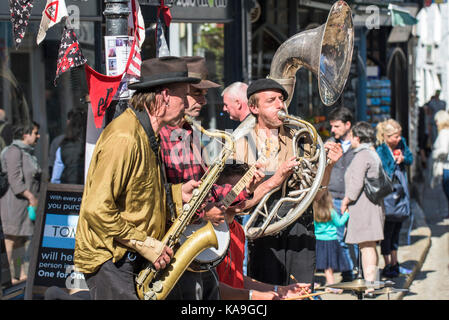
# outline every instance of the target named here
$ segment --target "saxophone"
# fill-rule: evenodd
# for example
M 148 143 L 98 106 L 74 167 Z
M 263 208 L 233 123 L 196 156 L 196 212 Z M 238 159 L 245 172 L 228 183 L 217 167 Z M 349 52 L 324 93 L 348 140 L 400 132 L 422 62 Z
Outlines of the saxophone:
M 179 245 L 180 237 L 190 223 L 197 210 L 209 193 L 213 185 L 218 178 L 224 167 L 227 158 L 235 152 L 235 144 L 234 140 L 230 134 L 223 131 L 217 130 L 211 132 L 206 130 L 197 123 L 194 122 L 189 116 L 185 115 L 184 119 L 190 124 L 206 135 L 213 137 L 221 138 L 225 140 L 225 144 L 220 154 L 201 178 L 199 187 L 193 191 L 192 197 L 188 203 L 184 204 L 182 213 L 173 223 L 161 241 L 174 250 L 174 256 L 164 270 L 156 270 L 150 262 L 146 262 L 143 268 L 135 278 L 136 290 L 139 298 L 143 300 L 162 300 L 166 298 L 182 275 L 194 259 L 204 250 L 211 247 L 218 248 L 218 241 L 212 224 L 209 222 L 193 234 L 181 245 Z

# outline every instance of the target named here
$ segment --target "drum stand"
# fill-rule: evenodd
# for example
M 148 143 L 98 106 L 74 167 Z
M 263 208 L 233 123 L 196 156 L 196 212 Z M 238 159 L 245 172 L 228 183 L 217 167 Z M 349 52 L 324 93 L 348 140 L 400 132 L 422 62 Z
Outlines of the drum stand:
M 350 290 L 356 294 L 358 300 L 363 300 L 364 293 L 366 289 L 371 288 L 376 285 L 380 287 L 384 287 L 385 283 L 380 281 L 376 282 L 369 282 L 364 280 L 362 275 L 363 269 L 362 270 L 361 255 L 360 248 L 358 248 L 358 264 L 359 270 L 357 278 L 351 282 L 347 282 L 336 284 L 326 286 L 326 287 L 337 288 L 337 289 Z

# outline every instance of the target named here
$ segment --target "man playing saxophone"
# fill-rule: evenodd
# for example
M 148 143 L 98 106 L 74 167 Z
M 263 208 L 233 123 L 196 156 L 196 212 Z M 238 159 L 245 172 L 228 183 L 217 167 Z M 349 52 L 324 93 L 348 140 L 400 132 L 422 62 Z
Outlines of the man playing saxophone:
M 268 165 L 265 172 L 266 179 L 256 188 L 252 199 L 246 202 L 245 211 L 256 205 L 268 192 L 282 185 L 285 179 L 290 177 L 294 169 L 299 163 L 293 153 L 292 141 L 294 130 L 284 125 L 278 117 L 278 112 L 286 108 L 284 101 L 288 99 L 288 93 L 279 83 L 271 79 L 261 79 L 251 83 L 247 90 L 248 104 L 251 112 L 256 118 L 256 125 L 247 135 L 236 142 L 236 162 L 251 164 L 255 162 L 260 154 L 264 152 Z M 293 279 L 301 283 L 314 283 L 315 261 L 315 240 L 313 232 L 313 215 L 309 207 L 301 217 L 287 227 L 278 234 L 255 239 L 248 242 L 249 259 L 248 268 L 248 276 L 259 281 L 281 286 L 291 284 Z M 341 150 L 337 144 L 329 144 L 325 146 L 328 151 L 327 157 L 332 160 L 325 170 L 322 186 L 327 185 L 332 165 L 341 155 Z M 281 190 L 271 196 L 268 207 L 281 197 Z M 287 211 L 291 207 L 285 206 L 280 209 L 280 216 Z M 307 154 L 308 150 L 304 149 L 302 153 Z
M 168 183 L 180 183 L 192 180 L 200 180 L 207 168 L 203 160 L 203 155 L 199 132 L 192 127 L 188 122 L 184 121 L 178 126 L 167 125 L 160 130 L 162 159 L 166 168 Z M 219 294 L 218 275 L 213 267 L 211 270 L 197 272 L 186 270 L 166 299 L 189 300 L 219 300 Z M 207 104 L 206 96 L 208 89 L 221 86 L 207 79 L 208 75 L 205 58 L 197 56 L 192 57 L 183 57 L 187 64 L 189 74 L 201 77 L 201 82 L 190 85 L 185 113 L 192 118 L 198 117 L 203 106 Z M 212 196 L 198 213 L 197 219 L 209 220 L 214 224 L 224 223 L 224 212 L 218 203 L 232 188 L 231 184 L 214 185 L 212 189 Z M 263 173 L 258 171 L 253 179 L 234 201 L 236 204 L 249 199 L 249 195 L 257 182 L 261 180 Z
M 100 136 L 94 151 L 86 180 L 76 234 L 74 259 L 75 265 L 85 276 L 92 299 L 138 299 L 134 281 L 134 274 L 138 272 L 146 259 L 152 263 L 156 269 L 165 268 L 173 255 L 173 250 L 159 241 L 164 236 L 169 215 L 166 202 L 173 199 L 175 209 L 181 208 L 183 202 L 188 202 L 191 197 L 193 189 L 200 184 L 193 180 L 183 184 L 172 185 L 170 190 L 164 189 L 164 184 L 158 142 L 156 136 L 160 129 L 167 124 L 177 126 L 183 118 L 189 83 L 198 82 L 199 78 L 189 77 L 185 61 L 174 56 L 147 60 L 142 62 L 140 82 L 129 85 L 129 88 L 136 91 L 130 101 L 131 107 L 127 109 L 107 126 Z M 171 191 L 171 197 L 165 195 L 167 191 Z

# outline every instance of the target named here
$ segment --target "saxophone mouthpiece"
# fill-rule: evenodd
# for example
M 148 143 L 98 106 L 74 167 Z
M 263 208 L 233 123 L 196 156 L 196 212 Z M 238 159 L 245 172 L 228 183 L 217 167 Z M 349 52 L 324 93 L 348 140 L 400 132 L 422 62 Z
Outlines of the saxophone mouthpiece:
M 184 117 L 185 121 L 189 123 L 191 126 L 193 122 L 193 118 L 192 117 L 188 115 L 184 115 Z

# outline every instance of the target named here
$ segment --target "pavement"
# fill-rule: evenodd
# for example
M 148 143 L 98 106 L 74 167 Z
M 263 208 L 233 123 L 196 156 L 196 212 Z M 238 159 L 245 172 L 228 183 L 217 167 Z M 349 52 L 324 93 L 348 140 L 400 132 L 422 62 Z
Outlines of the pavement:
M 389 280 L 393 281 L 393 288 L 408 290 L 411 284 L 420 270 L 426 257 L 431 244 L 431 231 L 426 222 L 426 217 L 425 213 L 429 210 L 435 210 L 435 206 L 441 203 L 438 198 L 442 197 L 442 201 L 446 201 L 443 194 L 433 191 L 422 181 L 418 181 L 413 183 L 411 194 L 411 210 L 414 217 L 413 225 L 410 234 L 410 240 L 409 245 L 407 239 L 407 231 L 410 225 L 410 218 L 403 223 L 400 235 L 400 240 L 398 252 L 398 258 L 400 266 L 410 270 L 410 274 L 402 274 L 395 278 L 389 279 L 381 278 L 380 273 L 384 266 L 383 258 L 380 254 L 380 245 L 377 246 L 379 257 L 379 273 L 378 280 L 382 281 Z M 334 294 L 330 293 L 321 295 L 322 300 L 358 300 L 356 292 L 348 290 L 344 290 L 343 294 Z M 407 291 L 398 293 L 382 294 L 376 295 L 375 298 L 369 300 L 402 300 Z M 316 273 L 316 279 L 320 284 L 325 285 L 325 280 L 324 273 Z M 341 277 L 340 273 L 335 273 L 335 283 L 341 282 Z

